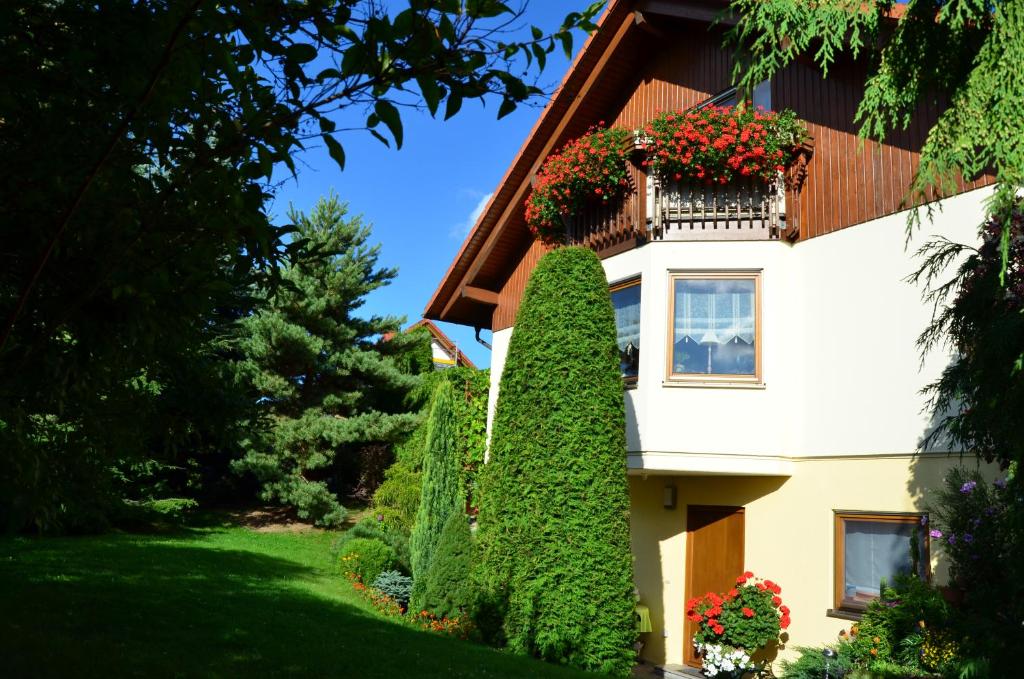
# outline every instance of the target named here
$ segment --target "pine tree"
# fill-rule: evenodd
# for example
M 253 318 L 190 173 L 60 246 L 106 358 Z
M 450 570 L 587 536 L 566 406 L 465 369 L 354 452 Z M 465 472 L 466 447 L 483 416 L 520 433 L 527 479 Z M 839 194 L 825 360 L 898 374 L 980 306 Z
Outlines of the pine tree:
M 602 266 L 592 251 L 565 247 L 545 255 L 533 272 L 517 317 L 500 386 L 488 464 L 484 465 L 480 515 L 481 571 L 487 605 L 503 618 L 505 635 L 512 650 L 600 672 L 628 677 L 632 667 L 635 627 L 626 466 L 625 416 L 613 311 Z
M 389 283 L 396 275 L 395 269 L 377 268 L 379 246 L 369 246 L 370 228 L 358 217 L 348 217 L 346 205 L 333 195 L 319 201 L 309 216 L 294 211 L 289 215 L 297 227 L 296 239 L 306 239 L 315 256 L 303 258 L 282 270 L 282 285 L 261 305 L 262 311 L 244 320 L 243 360 L 238 365 L 239 377 L 250 385 L 269 425 L 267 433 L 258 433 L 246 442 L 246 454 L 234 464 L 236 470 L 252 472 L 262 484 L 262 497 L 295 507 L 301 516 L 323 525 L 338 525 L 346 515 L 336 493 L 350 475 L 361 447 L 369 443 L 394 443 L 406 435 L 416 423 L 416 414 L 408 411 L 406 397 L 420 378 L 410 372 L 409 355 L 419 353 L 422 336 L 397 334 L 401 319 L 389 317 L 363 317 L 356 315 L 367 294 Z M 380 338 L 392 334 L 387 342 Z
M 450 381 L 444 380 L 439 383 L 433 398 L 433 402 L 429 417 L 426 448 L 423 463 L 422 492 L 410 543 L 414 583 L 412 603 L 414 609 L 420 607 L 424 585 L 444 527 L 450 516 L 461 512 L 465 497 L 461 480 L 454 413 L 452 408 L 453 390 Z

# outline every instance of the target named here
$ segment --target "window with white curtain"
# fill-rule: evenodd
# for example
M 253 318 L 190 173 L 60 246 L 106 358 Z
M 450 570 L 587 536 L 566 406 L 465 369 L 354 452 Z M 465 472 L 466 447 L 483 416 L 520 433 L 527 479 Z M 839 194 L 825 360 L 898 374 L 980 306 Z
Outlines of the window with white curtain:
M 615 314 L 617 337 L 620 359 L 620 366 L 623 378 L 627 383 L 636 381 L 639 373 L 640 347 L 640 323 L 641 281 L 636 279 L 613 285 L 610 292 Z
M 927 541 L 920 514 L 888 514 L 836 513 L 836 608 L 855 611 L 864 610 L 869 602 L 879 596 L 882 580 L 891 584 L 896 575 L 913 573 L 916 566 L 918 576 L 928 577 L 928 556 Z
M 760 273 L 697 274 L 681 273 L 671 277 L 671 311 L 669 359 L 669 378 L 756 381 L 760 378 L 759 300 L 760 292 Z

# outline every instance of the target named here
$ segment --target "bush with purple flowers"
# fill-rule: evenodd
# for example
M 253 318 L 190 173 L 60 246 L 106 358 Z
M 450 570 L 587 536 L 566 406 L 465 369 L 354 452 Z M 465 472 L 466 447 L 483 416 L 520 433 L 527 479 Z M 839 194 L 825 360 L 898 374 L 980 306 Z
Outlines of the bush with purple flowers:
M 931 494 L 929 532 L 933 546 L 948 557 L 951 586 L 963 599 L 957 614 L 963 629 L 962 638 L 969 639 L 977 655 L 995 658 L 1014 647 L 1024 647 L 1020 621 L 1024 619 L 1024 569 L 1014 555 L 1020 550 L 1015 538 L 1020 528 L 1015 522 L 1020 513 L 1012 510 L 1019 501 L 1013 489 L 1019 484 L 1007 484 L 1005 478 L 987 479 L 977 470 L 960 467 L 950 470 L 942 486 Z

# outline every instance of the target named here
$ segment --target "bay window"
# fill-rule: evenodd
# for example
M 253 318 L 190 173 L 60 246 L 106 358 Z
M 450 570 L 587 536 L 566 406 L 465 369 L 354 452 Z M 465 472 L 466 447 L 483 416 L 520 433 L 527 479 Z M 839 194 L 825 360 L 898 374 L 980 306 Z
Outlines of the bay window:
M 641 280 L 637 278 L 613 285 L 610 290 L 615 315 L 617 338 L 622 376 L 627 385 L 634 383 L 638 380 L 640 353 L 640 320 Z

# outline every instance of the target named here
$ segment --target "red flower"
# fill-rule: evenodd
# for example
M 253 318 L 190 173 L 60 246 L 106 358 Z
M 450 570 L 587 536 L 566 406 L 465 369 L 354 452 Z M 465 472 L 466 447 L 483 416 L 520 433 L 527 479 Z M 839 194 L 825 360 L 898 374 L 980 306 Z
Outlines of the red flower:
M 772 602 L 773 606 L 778 607 L 781 603 L 782 602 L 781 598 L 777 596 L 773 596 L 772 598 Z
M 790 611 L 789 607 L 785 605 L 781 605 L 779 609 L 781 613 L 785 616 L 789 615 Z
M 755 615 L 755 611 L 748 607 L 743 607 L 742 610 L 743 615 L 748 618 L 753 618 Z
M 754 577 L 754 575 L 752 572 L 748 571 L 746 571 L 743 575 L 744 577 L 749 579 Z
M 777 584 L 776 584 L 772 587 L 772 591 L 777 595 L 781 594 L 781 587 Z
M 780 628 L 784 630 L 788 628 L 790 624 L 791 620 L 790 620 L 789 616 L 784 615 L 780 620 Z
M 736 584 L 741 585 L 745 584 L 747 581 L 747 577 L 746 577 L 742 575 L 736 578 Z

